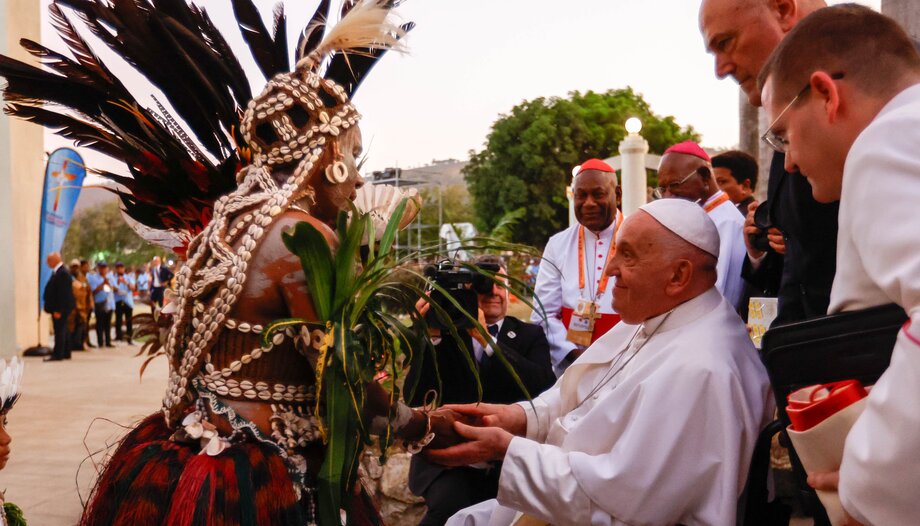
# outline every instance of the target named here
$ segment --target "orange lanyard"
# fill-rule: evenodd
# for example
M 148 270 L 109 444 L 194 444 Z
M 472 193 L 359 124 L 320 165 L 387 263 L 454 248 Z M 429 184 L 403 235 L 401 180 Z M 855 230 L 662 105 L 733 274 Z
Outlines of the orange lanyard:
M 723 194 L 708 204 L 704 206 L 704 212 L 709 213 L 717 207 L 723 203 L 729 200 L 729 196 L 724 193 Z
M 618 209 L 616 219 L 616 225 L 610 243 L 607 256 L 602 271 L 603 275 L 598 285 L 597 293 L 595 298 L 600 297 L 605 292 L 609 278 L 605 271 L 608 262 L 610 258 L 615 252 L 615 244 L 618 231 L 622 223 L 622 214 Z M 585 241 L 584 226 L 580 226 L 578 233 L 578 251 L 579 273 L 579 289 L 584 291 L 585 285 Z

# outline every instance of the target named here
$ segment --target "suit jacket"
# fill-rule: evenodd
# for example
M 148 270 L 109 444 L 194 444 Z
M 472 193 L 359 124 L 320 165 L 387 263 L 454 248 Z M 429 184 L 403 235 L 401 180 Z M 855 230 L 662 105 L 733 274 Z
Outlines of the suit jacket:
M 154 280 L 152 275 L 154 272 L 158 272 L 158 276 L 159 282 L 161 287 L 166 287 L 169 281 L 174 277 L 174 273 L 166 266 L 161 264 L 158 268 L 151 269 L 151 278 L 150 285 L 152 288 Z
M 823 204 L 814 200 L 811 187 L 806 178 L 798 173 L 787 173 L 784 168 L 784 155 L 776 152 L 771 165 L 767 203 L 772 223 L 783 232 L 786 248 L 785 257 L 770 251 L 758 269 L 754 270 L 746 257 L 742 275 L 757 288 L 767 292 L 775 288 L 779 304 L 775 325 L 798 321 L 826 314 L 836 268 L 837 226 L 838 202 Z
M 72 277 L 66 268 L 62 265 L 54 272 L 45 287 L 43 292 L 44 310 L 49 313 L 62 313 L 65 317 L 76 307 L 72 284 Z
M 444 404 L 469 403 L 478 401 L 475 379 L 464 353 L 472 353 L 472 338 L 462 332 L 466 351 L 448 336 L 435 346 L 435 358 L 437 362 L 437 373 L 431 356 L 426 356 L 419 371 L 410 370 L 405 385 L 410 387 L 418 378 L 418 386 L 409 405 L 423 405 L 425 393 L 431 389 L 441 392 L 441 399 Z M 554 384 L 556 378 L 552 371 L 549 353 L 549 345 L 543 329 L 539 326 L 509 316 L 504 318 L 496 340 L 503 354 L 512 366 L 531 396 L 535 397 Z M 497 356 L 493 354 L 488 366 L 479 370 L 483 394 L 482 401 L 489 403 L 513 403 L 527 398 Z M 443 389 L 439 389 L 438 374 L 439 372 Z
M 552 370 L 549 345 L 543 329 L 539 326 L 509 316 L 504 318 L 496 341 L 502 352 L 516 372 L 533 399 L 555 383 L 556 377 Z M 450 338 L 445 338 L 435 347 L 437 364 L 443 386 L 442 399 L 444 404 L 476 402 L 477 395 L 474 377 L 463 353 L 472 351 L 472 337 L 465 337 L 466 351 Z M 514 379 L 494 354 L 487 366 L 480 369 L 480 378 L 483 391 L 482 402 L 508 404 L 526 399 Z M 410 465 L 409 489 L 420 496 L 446 467 L 430 463 L 422 455 L 414 455 Z M 439 390 L 437 378 L 432 360 L 427 355 L 419 371 L 410 370 L 405 385 L 410 386 L 418 378 L 418 386 L 409 405 L 423 405 L 425 393 L 430 389 Z

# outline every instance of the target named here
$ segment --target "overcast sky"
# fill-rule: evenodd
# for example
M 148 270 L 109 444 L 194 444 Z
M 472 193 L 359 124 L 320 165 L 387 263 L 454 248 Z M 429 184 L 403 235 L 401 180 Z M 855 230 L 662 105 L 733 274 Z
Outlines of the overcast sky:
M 693 125 L 701 134 L 705 146 L 726 147 L 738 144 L 738 91 L 734 81 L 714 78 L 712 57 L 705 52 L 697 25 L 698 0 L 408 0 L 397 10 L 401 18 L 418 24 L 408 37 L 409 54 L 385 56 L 358 92 L 354 102 L 363 116 L 364 146 L 369 149 L 368 168 L 377 169 L 389 166 L 411 167 L 446 158 L 466 159 L 470 149 L 481 149 L 493 121 L 520 102 L 542 96 L 564 96 L 572 90 L 603 91 L 631 86 L 643 95 L 657 114 L 675 116 L 680 125 Z M 235 27 L 228 0 L 200 0 L 249 66 L 255 92 L 261 89 L 262 82 Z M 314 10 L 318 0 L 287 0 L 292 41 Z M 258 0 L 268 18 L 275 0 Z M 862 0 L 866 4 L 878 9 L 880 0 Z

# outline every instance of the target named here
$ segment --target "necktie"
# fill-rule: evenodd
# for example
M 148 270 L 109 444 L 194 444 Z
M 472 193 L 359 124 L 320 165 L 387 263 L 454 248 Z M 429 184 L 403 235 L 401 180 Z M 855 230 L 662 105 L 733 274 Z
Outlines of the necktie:
M 491 360 L 491 356 L 486 352 L 486 348 L 484 346 L 479 362 L 480 371 L 486 369 L 489 365 Z M 487 332 L 491 335 L 493 339 L 496 339 L 498 334 L 499 328 L 498 324 L 487 325 Z

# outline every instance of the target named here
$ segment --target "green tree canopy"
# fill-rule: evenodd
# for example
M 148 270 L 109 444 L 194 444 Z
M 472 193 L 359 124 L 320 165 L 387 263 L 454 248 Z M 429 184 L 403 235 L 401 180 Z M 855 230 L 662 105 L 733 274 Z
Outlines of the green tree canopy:
M 111 266 L 116 261 L 123 261 L 128 267 L 148 262 L 156 255 L 168 255 L 168 251 L 149 244 L 132 230 L 123 218 L 117 201 L 111 201 L 80 211 L 73 219 L 67 234 L 62 250 L 65 262 L 71 259 L 106 260 Z
M 525 215 L 514 229 L 513 241 L 540 247 L 544 246 L 549 237 L 567 224 L 568 208 L 565 187 L 571 181 L 571 168 L 590 158 L 607 158 L 618 154 L 618 145 L 627 133 L 624 126 L 628 117 L 639 117 L 643 123 L 642 134 L 649 143 L 651 153 L 660 153 L 670 145 L 685 140 L 699 140 L 699 136 L 690 126 L 681 128 L 670 115 L 665 117 L 654 114 L 642 96 L 628 87 L 603 93 L 573 91 L 568 98 L 538 98 L 515 106 L 509 114 L 501 116 L 493 125 L 483 152 L 471 152 L 471 161 L 464 171 L 480 231 L 491 231 L 506 213 L 524 207 Z

